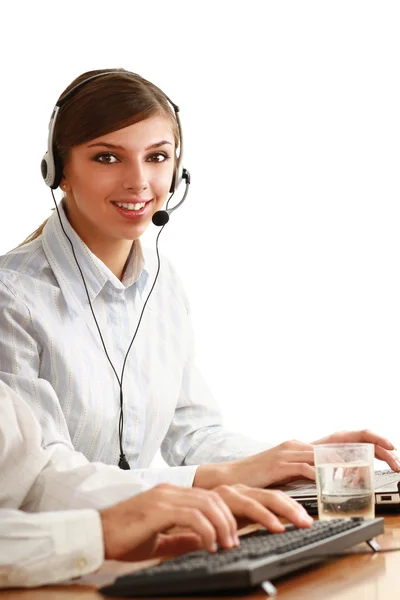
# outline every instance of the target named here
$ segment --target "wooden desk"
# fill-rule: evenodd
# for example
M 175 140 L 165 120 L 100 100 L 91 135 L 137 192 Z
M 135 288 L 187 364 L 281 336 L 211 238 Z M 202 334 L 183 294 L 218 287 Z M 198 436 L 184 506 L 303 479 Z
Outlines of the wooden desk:
M 324 565 L 317 565 L 274 582 L 277 589 L 279 600 L 400 600 L 400 552 L 366 555 L 346 557 L 334 560 Z M 63 586 L 54 586 L 28 590 L 7 590 L 0 593 L 0 600 L 104 600 L 104 596 L 97 592 L 96 588 L 112 580 L 116 574 L 122 574 L 133 570 L 137 564 L 106 562 L 102 569 L 96 574 L 85 577 L 85 585 Z M 385 517 L 385 533 L 376 539 L 382 548 L 400 547 L 400 516 Z M 249 600 L 266 599 L 266 594 L 261 590 L 250 595 L 236 596 L 235 600 L 240 597 Z M 368 548 L 365 543 L 354 548 L 354 552 Z M 224 600 L 229 600 L 229 596 L 225 596 Z

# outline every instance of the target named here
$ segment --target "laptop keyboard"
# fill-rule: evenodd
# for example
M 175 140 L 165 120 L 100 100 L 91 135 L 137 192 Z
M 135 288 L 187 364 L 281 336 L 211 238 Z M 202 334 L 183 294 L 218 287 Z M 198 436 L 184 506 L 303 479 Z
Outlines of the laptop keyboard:
M 383 531 L 383 519 L 374 519 L 365 521 L 361 518 L 343 519 L 324 521 L 317 521 L 309 529 L 298 529 L 292 525 L 287 526 L 285 533 L 273 534 L 263 529 L 242 537 L 239 547 L 231 550 L 219 549 L 215 554 L 201 550 L 168 560 L 155 566 L 120 577 L 111 585 L 100 590 L 104 595 L 116 597 L 153 596 L 170 596 L 220 590 L 231 590 L 250 589 L 266 580 L 275 578 L 309 564 L 324 560 L 324 553 L 340 552 L 358 543 L 369 539 Z
M 393 472 L 391 469 L 385 470 L 375 471 L 375 489 L 392 483 L 400 481 L 400 473 Z
M 385 470 L 381 470 L 375 471 L 375 489 L 391 484 L 391 483 L 400 482 L 400 473 L 395 472 L 390 469 Z M 316 485 L 314 481 L 304 482 L 301 486 L 290 488 L 290 483 L 288 488 L 289 495 L 297 497 L 305 494 L 306 493 L 311 493 L 316 492 Z

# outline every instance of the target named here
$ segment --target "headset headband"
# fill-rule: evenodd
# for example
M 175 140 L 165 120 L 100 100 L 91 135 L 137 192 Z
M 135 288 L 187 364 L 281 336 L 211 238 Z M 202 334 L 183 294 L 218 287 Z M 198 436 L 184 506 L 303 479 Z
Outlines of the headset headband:
M 63 176 L 61 160 L 54 147 L 54 136 L 55 126 L 60 108 L 80 89 L 95 79 L 111 75 L 130 74 L 126 71 L 109 71 L 93 75 L 82 81 L 77 84 L 57 101 L 52 113 L 49 125 L 48 146 L 47 150 L 41 162 L 41 172 L 45 183 L 52 189 L 56 189 L 59 185 Z M 179 116 L 179 107 L 174 103 L 170 99 L 160 88 L 157 88 L 163 95 L 173 108 L 178 127 L 179 139 L 179 153 L 176 157 L 176 165 L 173 176 L 170 189 L 170 193 L 174 193 L 182 179 L 182 149 L 183 141 L 181 124 Z

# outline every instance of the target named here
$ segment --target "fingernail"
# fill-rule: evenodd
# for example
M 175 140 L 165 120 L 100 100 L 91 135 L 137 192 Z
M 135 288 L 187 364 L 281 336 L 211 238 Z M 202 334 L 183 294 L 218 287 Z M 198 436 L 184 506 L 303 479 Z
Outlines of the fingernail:
M 218 548 L 218 547 L 217 543 L 213 543 L 211 547 L 211 551 L 213 552 L 217 552 Z
M 239 546 L 240 545 L 240 541 L 239 536 L 236 535 L 235 538 L 236 546 Z

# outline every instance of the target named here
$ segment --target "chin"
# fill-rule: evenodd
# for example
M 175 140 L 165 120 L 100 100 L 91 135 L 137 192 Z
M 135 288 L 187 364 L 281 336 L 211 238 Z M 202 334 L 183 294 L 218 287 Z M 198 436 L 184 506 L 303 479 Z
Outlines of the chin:
M 148 227 L 140 228 L 134 230 L 136 231 L 126 232 L 121 236 L 124 240 L 132 242 L 138 239 L 144 234 Z

